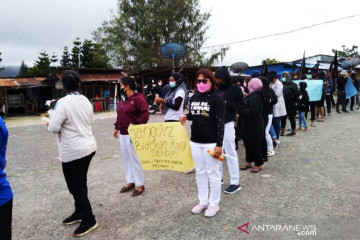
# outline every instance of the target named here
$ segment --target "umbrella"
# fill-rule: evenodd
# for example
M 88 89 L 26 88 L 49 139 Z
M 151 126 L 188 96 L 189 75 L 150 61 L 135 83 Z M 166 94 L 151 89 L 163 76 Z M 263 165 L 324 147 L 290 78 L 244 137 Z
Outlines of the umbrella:
M 352 58 L 347 58 L 345 61 L 345 63 L 351 67 L 352 67 L 356 66 L 360 64 L 360 58 L 358 57 L 350 57 Z
M 173 65 L 173 73 L 175 69 L 175 59 L 178 59 L 184 57 L 186 53 L 186 51 L 185 47 L 178 43 L 167 43 L 163 45 L 160 50 L 161 55 L 165 58 L 172 59 Z
M 237 62 L 233 64 L 230 67 L 231 70 L 235 72 L 241 72 L 247 70 L 249 67 L 247 63 L 243 62 Z

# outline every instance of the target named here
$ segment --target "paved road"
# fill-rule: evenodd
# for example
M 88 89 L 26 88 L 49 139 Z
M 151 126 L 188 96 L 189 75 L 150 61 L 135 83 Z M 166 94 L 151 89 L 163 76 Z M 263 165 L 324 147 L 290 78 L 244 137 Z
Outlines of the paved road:
M 359 239 L 360 233 L 360 175 L 360 149 L 360 111 L 354 113 L 329 116 L 325 123 L 319 123 L 306 133 L 300 133 L 295 137 L 283 137 L 276 156 L 271 158 L 260 173 L 241 172 L 241 180 L 242 190 L 234 195 L 222 195 L 220 206 L 221 210 L 215 218 L 207 219 L 200 215 L 191 215 L 190 210 L 197 202 L 195 175 L 164 171 L 145 172 L 146 193 L 134 199 L 128 194 L 117 193 L 125 180 L 118 142 L 112 136 L 113 130 L 114 114 L 95 120 L 94 130 L 98 145 L 98 151 L 90 167 L 88 178 L 90 197 L 94 212 L 100 225 L 99 229 L 83 239 L 109 240 L 114 239 L 308 239 Z M 63 227 L 60 222 L 73 211 L 73 202 L 65 183 L 57 156 L 57 150 L 54 136 L 48 133 L 44 125 L 33 125 L 17 127 L 12 123 L 7 155 L 9 179 L 15 195 L 14 204 L 13 235 L 15 240 L 49 240 L 72 239 L 71 234 L 75 227 Z M 316 228 L 316 236 L 299 236 L 297 231 L 286 229 L 314 224 Z M 237 228 L 247 222 L 249 235 Z M 238 151 L 240 163 L 244 163 L 244 149 Z M 151 116 L 151 122 L 161 121 L 161 116 Z M 228 174 L 225 172 L 225 187 L 228 183 Z

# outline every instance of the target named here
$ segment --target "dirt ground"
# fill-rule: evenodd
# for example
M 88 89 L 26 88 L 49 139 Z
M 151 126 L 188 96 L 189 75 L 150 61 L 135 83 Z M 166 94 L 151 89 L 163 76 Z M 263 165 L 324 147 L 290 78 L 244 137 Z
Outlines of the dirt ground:
M 282 137 L 276 156 L 269 159 L 261 172 L 254 174 L 247 171 L 240 171 L 240 182 L 242 190 L 232 195 L 222 194 L 219 214 L 210 220 L 201 215 L 191 215 L 190 210 L 197 202 L 197 192 L 194 173 L 188 174 L 166 171 L 145 171 L 145 194 L 135 198 L 131 197 L 131 193 L 119 194 L 119 189 L 125 182 L 123 166 L 118 141 L 112 137 L 114 120 L 116 116 L 114 112 L 96 115 L 94 131 L 98 146 L 98 150 L 90 166 L 88 177 L 89 196 L 99 225 L 98 229 L 82 239 L 104 240 L 121 239 L 307 239 L 359 239 L 360 233 L 360 163 L 360 129 L 360 111 L 347 114 L 334 114 L 305 133 L 301 132 L 294 137 Z M 67 189 L 57 155 L 57 148 L 54 135 L 48 133 L 45 126 L 38 117 L 6 119 L 10 135 L 7 153 L 7 169 L 8 177 L 14 192 L 13 227 L 13 240 L 59 240 L 72 239 L 71 234 L 76 226 L 65 227 L 60 222 L 73 211 L 73 200 Z M 315 225 L 316 236 L 301 236 L 301 231 L 284 230 L 284 226 L 302 226 Z M 244 163 L 245 153 L 241 146 L 238 152 L 240 164 Z M 151 122 L 162 121 L 163 116 L 151 115 Z M 249 235 L 237 228 L 247 223 Z M 227 171 L 225 171 L 223 189 L 229 184 Z M 275 229 L 278 224 L 282 229 Z

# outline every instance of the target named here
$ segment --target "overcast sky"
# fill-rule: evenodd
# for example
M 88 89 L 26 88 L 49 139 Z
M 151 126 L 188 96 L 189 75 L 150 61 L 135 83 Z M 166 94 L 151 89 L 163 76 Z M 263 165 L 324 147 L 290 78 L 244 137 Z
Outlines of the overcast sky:
M 110 9 L 116 10 L 116 0 L 1 0 L 0 15 L 0 49 L 2 61 L 0 65 L 20 65 L 22 60 L 30 64 L 36 59 L 41 51 L 45 50 L 50 54 L 54 53 L 60 57 L 65 45 L 71 47 L 73 39 L 78 36 L 83 40 L 91 37 L 91 32 L 101 25 L 102 21 L 111 18 Z M 212 16 L 209 21 L 210 28 L 207 33 L 208 40 L 205 45 L 209 46 L 227 43 L 277 33 L 360 13 L 360 0 L 344 0 L 340 1 L 328 0 L 302 0 L 298 1 L 280 0 L 221 0 L 199 0 L 203 11 L 211 11 Z M 246 62 L 250 65 L 259 65 L 264 58 L 274 58 L 281 61 L 290 61 L 301 58 L 305 49 L 307 56 L 319 54 L 331 54 L 331 48 L 340 49 L 343 44 L 349 46 L 360 45 L 360 16 L 308 29 L 285 35 L 273 37 L 231 45 L 225 59 L 219 64 L 228 65 L 240 61 Z

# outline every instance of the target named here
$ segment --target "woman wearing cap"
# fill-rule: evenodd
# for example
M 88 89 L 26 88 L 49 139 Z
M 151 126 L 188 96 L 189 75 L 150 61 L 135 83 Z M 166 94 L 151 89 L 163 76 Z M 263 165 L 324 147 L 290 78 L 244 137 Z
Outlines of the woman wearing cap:
M 222 97 L 215 92 L 215 80 L 214 75 L 210 69 L 203 68 L 197 71 L 196 90 L 190 101 L 190 110 L 188 114 L 181 117 L 180 121 L 183 125 L 187 119 L 192 121 L 191 130 L 191 139 L 190 143 L 191 151 L 195 166 L 196 172 L 196 179 L 198 191 L 199 204 L 192 209 L 192 214 L 198 214 L 205 210 L 205 217 L 211 217 L 215 216 L 219 209 L 219 204 L 221 196 L 221 183 L 220 162 L 218 159 L 222 153 L 222 149 L 224 133 L 225 109 L 225 103 Z M 207 151 L 209 150 L 214 151 L 213 158 Z M 209 185 L 210 187 L 210 195 L 209 192 Z
M 78 73 L 71 70 L 63 72 L 61 82 L 67 93 L 68 94 L 57 102 L 55 110 L 49 111 L 50 121 L 48 127 L 49 132 L 58 134 L 58 143 L 60 160 L 62 163 L 63 172 L 69 191 L 73 196 L 75 203 L 75 209 L 74 213 L 63 221 L 63 225 L 68 225 L 81 222 L 78 228 L 74 231 L 72 235 L 78 237 L 83 236 L 87 234 L 98 227 L 98 223 L 96 222 L 88 196 L 87 179 L 87 174 L 90 163 L 96 152 L 97 146 L 92 130 L 93 110 L 92 105 L 86 97 L 80 94 L 80 77 Z
M 172 73 L 169 79 L 169 85 L 171 88 L 169 92 L 165 95 L 164 99 L 158 96 L 155 100 L 156 103 L 159 103 L 164 105 L 163 110 L 164 113 L 165 111 L 165 122 L 179 122 L 179 118 L 183 115 L 184 108 L 184 104 L 187 94 L 186 84 L 185 84 L 183 75 L 179 73 L 175 72 L 173 73 Z
M 121 188 L 120 193 L 124 193 L 134 189 L 132 196 L 134 197 L 142 194 L 145 189 L 143 175 L 143 170 L 131 141 L 128 131 L 130 124 L 146 124 L 149 119 L 149 113 L 147 105 L 143 95 L 139 93 L 135 93 L 135 82 L 133 78 L 129 77 L 125 77 L 120 80 L 120 88 L 121 100 L 117 112 L 117 120 L 115 124 L 114 137 L 119 139 L 127 184 Z
M 243 140 L 245 145 L 246 153 L 246 163 L 239 170 L 246 170 L 252 167 L 251 162 L 255 162 L 255 165 L 250 172 L 256 173 L 260 171 L 263 164 L 262 143 L 264 135 L 264 121 L 262 116 L 263 110 L 263 106 L 265 99 L 263 92 L 261 90 L 263 85 L 261 80 L 257 78 L 254 78 L 250 80 L 248 87 L 249 91 L 249 95 L 245 99 L 245 105 L 239 111 L 239 134 Z

